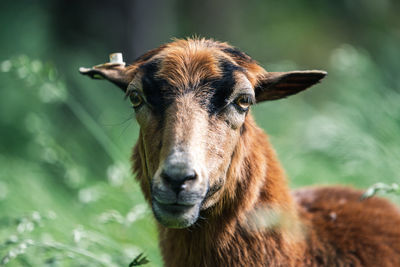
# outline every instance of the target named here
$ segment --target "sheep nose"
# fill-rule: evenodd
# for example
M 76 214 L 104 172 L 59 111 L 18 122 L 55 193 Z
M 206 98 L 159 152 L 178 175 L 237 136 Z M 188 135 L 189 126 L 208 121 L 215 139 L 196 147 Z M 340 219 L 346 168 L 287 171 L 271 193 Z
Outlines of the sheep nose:
M 193 169 L 189 168 L 174 168 L 173 166 L 169 166 L 168 168 L 163 170 L 161 174 L 161 178 L 165 181 L 166 185 L 177 194 L 186 188 L 189 183 L 197 178 L 197 174 L 196 173 Z

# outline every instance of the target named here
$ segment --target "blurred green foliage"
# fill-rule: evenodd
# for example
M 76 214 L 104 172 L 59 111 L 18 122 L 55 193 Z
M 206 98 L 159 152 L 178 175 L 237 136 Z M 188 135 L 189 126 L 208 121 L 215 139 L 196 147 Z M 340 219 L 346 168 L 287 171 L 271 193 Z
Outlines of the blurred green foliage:
M 316 184 L 344 184 L 364 188 L 379 182 L 391 184 L 399 182 L 400 164 L 400 60 L 400 23 L 398 19 L 399 3 L 395 1 L 264 1 L 206 1 L 201 5 L 194 1 L 173 0 L 127 1 L 112 4 L 106 1 L 1 1 L 0 6 L 0 28 L 2 36 L 0 60 L 0 265 L 15 266 L 127 266 L 144 255 L 150 262 L 145 266 L 161 266 L 161 259 L 158 249 L 157 234 L 152 216 L 130 171 L 129 156 L 138 134 L 138 127 L 132 118 L 133 112 L 119 91 L 109 84 L 81 77 L 77 72 L 79 66 L 91 66 L 105 61 L 109 52 L 123 50 L 127 61 L 171 38 L 198 34 L 229 42 L 248 52 L 270 71 L 318 68 L 327 70 L 329 74 L 321 84 L 300 95 L 254 107 L 253 112 L 260 126 L 268 132 L 294 187 Z M 389 196 L 399 204 L 399 197 Z

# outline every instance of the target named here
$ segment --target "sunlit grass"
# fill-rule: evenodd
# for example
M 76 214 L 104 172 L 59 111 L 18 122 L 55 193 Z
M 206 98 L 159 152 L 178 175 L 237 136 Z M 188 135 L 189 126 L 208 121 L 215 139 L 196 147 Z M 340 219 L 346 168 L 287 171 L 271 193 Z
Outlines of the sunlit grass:
M 21 157 L 6 155 L 0 156 L 0 205 L 2 212 L 0 220 L 0 264 L 11 266 L 127 266 L 141 253 L 146 256 L 150 255 L 148 266 L 160 266 L 160 258 L 158 253 L 154 223 L 137 185 L 131 177 L 128 158 L 119 150 L 103 128 L 67 90 L 65 84 L 52 66 L 21 56 L 2 63 L 1 70 L 12 78 L 10 84 L 17 85 L 21 99 L 29 99 L 29 106 L 21 116 L 22 120 L 15 123 L 15 127 L 25 134 L 25 148 Z M 66 133 L 57 130 L 58 123 L 53 114 L 62 114 L 66 109 L 75 116 L 72 122 L 65 122 L 85 131 L 92 137 L 93 143 L 86 143 L 82 140 L 76 140 L 82 146 L 86 145 L 87 155 L 77 155 L 69 144 L 75 138 L 80 138 L 73 126 Z M 109 158 L 103 174 L 97 178 L 92 166 L 85 165 L 81 158 L 95 159 L 97 155 L 92 153 L 93 146 L 100 146 Z

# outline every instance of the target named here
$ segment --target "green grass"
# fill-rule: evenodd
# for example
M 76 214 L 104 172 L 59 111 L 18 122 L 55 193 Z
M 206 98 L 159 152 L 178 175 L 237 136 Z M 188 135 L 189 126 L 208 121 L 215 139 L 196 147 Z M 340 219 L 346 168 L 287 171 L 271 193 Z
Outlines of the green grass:
M 29 108 L 24 108 L 24 114 L 12 113 L 16 120 L 11 126 L 20 140 L 13 140 L 13 132 L 3 138 L 9 138 L 9 142 L 16 142 L 15 149 L 0 157 L 0 208 L 2 212 L 0 220 L 0 263 L 10 266 L 128 266 L 141 252 L 151 260 L 148 266 L 161 266 L 156 239 L 156 232 L 150 211 L 130 173 L 127 151 L 117 148 L 106 131 L 72 95 L 68 94 L 64 84 L 52 66 L 45 67 L 40 61 L 33 61 L 23 56 L 3 63 L 3 72 L 7 73 L 11 84 L 16 84 L 19 89 L 17 93 L 20 99 L 29 99 Z M 71 121 L 58 122 L 58 114 L 62 119 L 66 112 L 73 115 L 68 117 Z M 13 102 L 23 106 L 20 100 Z M 18 151 L 21 142 L 23 147 Z

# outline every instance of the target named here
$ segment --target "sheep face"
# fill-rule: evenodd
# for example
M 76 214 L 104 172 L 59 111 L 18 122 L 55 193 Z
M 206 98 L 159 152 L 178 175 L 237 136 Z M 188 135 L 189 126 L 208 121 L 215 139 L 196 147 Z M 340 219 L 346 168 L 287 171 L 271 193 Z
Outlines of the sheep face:
M 141 66 L 140 74 L 129 84 L 127 94 L 130 98 L 135 109 L 136 118 L 141 127 L 139 145 L 140 153 L 145 160 L 148 175 L 152 206 L 155 216 L 161 224 L 168 227 L 179 228 L 188 227 L 197 221 L 201 210 L 207 209 L 218 201 L 225 183 L 228 169 L 232 155 L 240 136 L 241 130 L 250 106 L 255 102 L 255 93 L 252 85 L 244 73 L 243 69 L 226 59 L 215 60 L 211 56 L 201 64 L 197 61 L 189 61 L 184 64 L 175 61 L 167 56 L 162 59 L 157 59 Z M 184 74 L 184 77 L 175 77 L 172 70 Z M 165 67 L 166 61 L 171 66 Z M 216 62 L 209 63 L 210 58 Z

